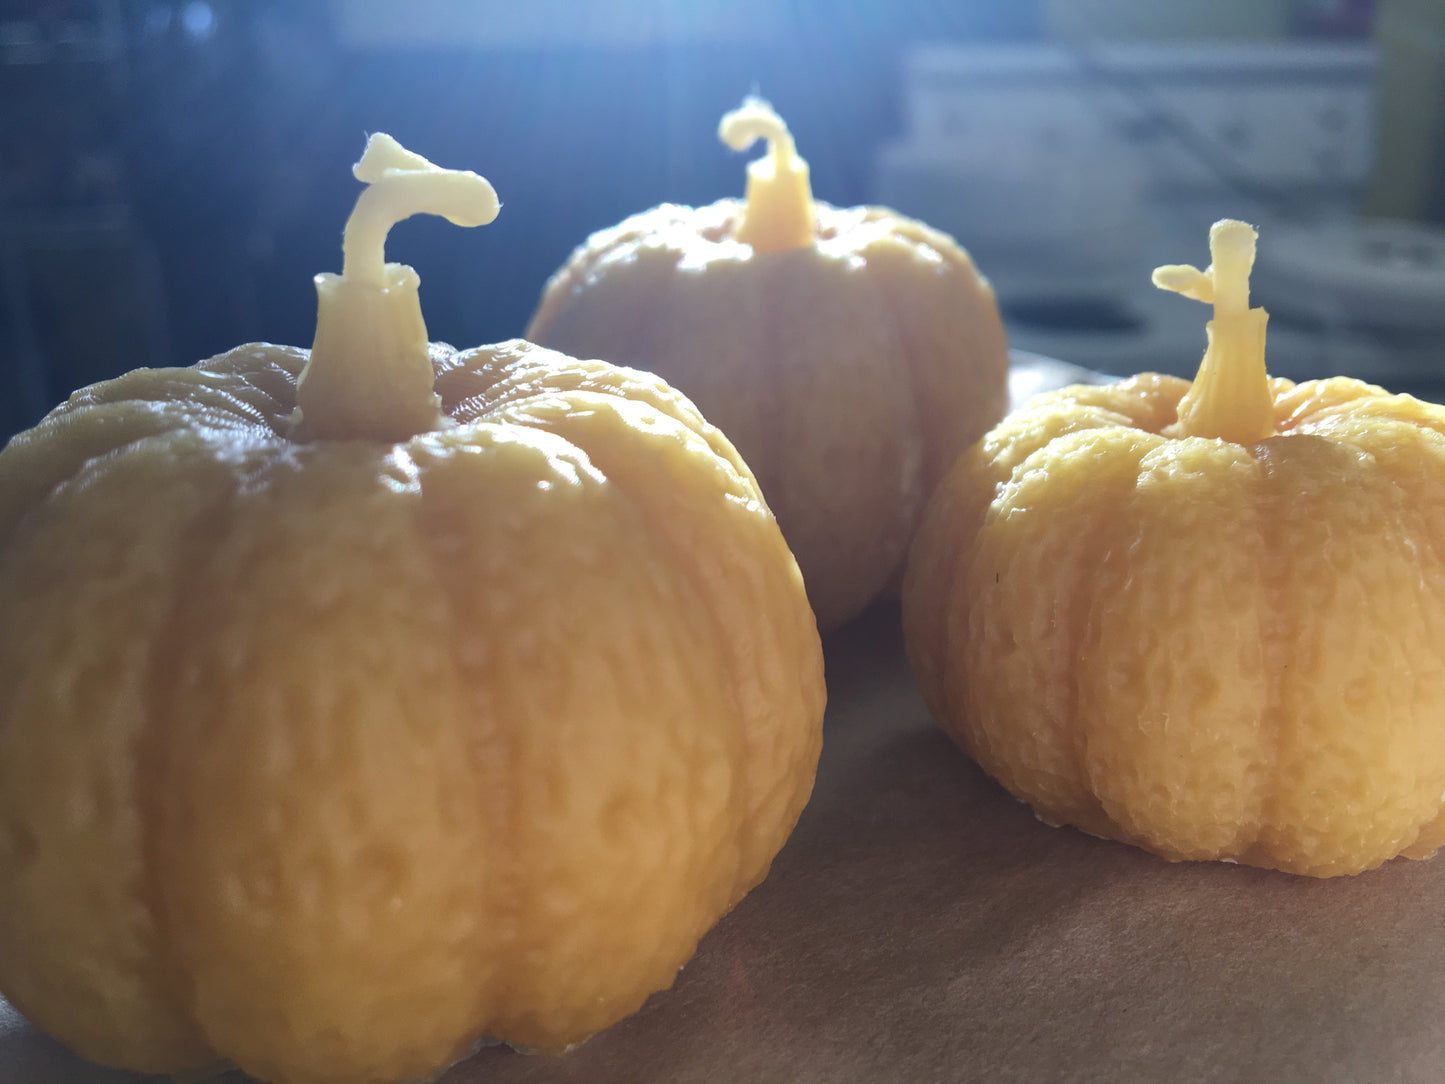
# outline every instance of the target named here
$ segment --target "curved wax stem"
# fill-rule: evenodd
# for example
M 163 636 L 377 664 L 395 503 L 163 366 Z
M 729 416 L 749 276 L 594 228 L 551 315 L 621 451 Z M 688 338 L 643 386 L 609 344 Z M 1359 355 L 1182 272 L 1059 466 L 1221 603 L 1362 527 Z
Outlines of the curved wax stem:
M 748 164 L 745 207 L 742 220 L 735 237 L 762 253 L 805 247 L 813 243 L 816 225 L 816 212 L 812 196 L 807 162 L 797 155 L 794 142 L 783 120 L 764 100 L 749 97 L 740 108 L 725 115 L 719 124 L 718 137 L 734 150 L 743 151 L 759 138 L 768 140 L 769 153 L 764 157 Z
M 499 212 L 500 203 L 491 184 L 473 172 L 443 169 L 409 151 L 384 132 L 371 135 L 362 158 L 353 166 L 353 174 L 369 186 L 362 192 L 347 223 L 343 241 L 343 279 L 380 285 L 384 282 L 384 242 L 392 225 L 419 212 L 438 215 L 457 225 L 471 227 L 491 223 Z
M 387 134 L 373 134 L 353 173 L 366 184 L 347 223 L 343 243 L 343 273 L 316 275 L 318 298 L 317 330 L 309 360 L 300 377 L 290 435 L 294 439 L 361 439 L 396 441 L 449 425 L 433 390 L 434 374 L 417 292 L 420 279 L 409 266 L 384 262 L 384 243 L 393 224 L 415 213 L 437 214 L 460 226 L 476 226 L 492 221 L 500 209 L 496 193 L 485 179 L 471 172 L 442 169 L 404 148 Z
M 1266 310 L 1249 307 L 1249 277 L 1255 257 L 1256 231 L 1248 224 L 1234 220 L 1220 220 L 1210 229 L 1211 266 L 1203 271 L 1182 264 L 1157 268 L 1153 274 L 1154 285 L 1214 305 L 1214 317 L 1207 325 L 1208 345 L 1191 388 L 1179 404 L 1177 431 L 1182 435 L 1215 438 L 1248 445 L 1275 433 L 1274 407 L 1265 362 Z

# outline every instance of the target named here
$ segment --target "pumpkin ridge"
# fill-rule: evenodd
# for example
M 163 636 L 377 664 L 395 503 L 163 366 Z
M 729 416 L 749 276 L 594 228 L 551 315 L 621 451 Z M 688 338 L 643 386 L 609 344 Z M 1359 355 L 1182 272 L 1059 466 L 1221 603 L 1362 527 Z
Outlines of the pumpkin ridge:
M 297 348 L 264 343 L 253 343 L 237 348 L 198 364 L 195 368 L 201 372 L 219 374 L 237 382 L 246 395 L 233 393 L 237 401 L 260 416 L 259 425 L 277 439 L 286 440 L 291 416 L 295 408 L 297 379 L 308 353 Z
M 143 455 L 90 461 L 81 474 L 58 486 L 53 499 L 70 500 L 72 507 L 47 523 L 39 516 L 31 524 L 54 553 L 65 553 L 65 538 L 56 538 L 56 527 L 77 526 L 91 556 L 78 575 L 66 579 L 80 598 L 95 599 L 94 585 L 122 585 L 143 597 L 134 604 L 95 615 L 96 626 L 121 635 L 112 638 L 128 647 L 94 661 L 107 667 L 111 682 L 86 682 L 94 689 L 115 688 L 109 712 L 93 706 L 83 721 L 62 707 L 55 732 L 61 751 L 87 729 L 95 733 L 84 756 L 111 758 L 121 777 L 109 800 L 124 812 L 112 812 L 106 820 L 134 823 L 121 853 L 128 868 L 104 866 L 105 882 L 96 886 L 103 898 L 119 903 L 136 918 L 127 924 L 126 953 L 103 958 L 85 977 L 97 991 L 121 978 L 140 988 L 143 996 L 130 1002 L 153 1022 L 142 1034 L 116 1032 L 107 1020 L 73 1021 L 81 1030 L 65 1039 L 100 1060 L 149 1063 L 163 1057 L 161 1068 L 197 1067 L 216 1060 L 201 1031 L 165 981 L 175 972 L 165 958 L 167 944 L 150 873 L 154 825 L 145 804 L 159 795 L 153 779 L 143 776 L 137 753 L 151 720 L 150 679 L 166 656 L 156 641 L 181 593 L 173 591 L 172 565 L 186 553 L 175 546 L 171 526 L 178 522 L 189 529 L 226 496 L 213 461 L 196 448 L 204 440 L 195 434 L 180 434 L 174 448 L 153 448 Z M 65 517 L 75 514 L 76 494 L 84 498 L 85 512 L 78 525 Z M 65 605 L 41 584 L 37 588 L 56 605 Z M 44 1020 L 53 1005 L 38 1011 Z
M 886 289 L 879 286 L 861 259 L 814 247 L 752 256 L 757 265 L 740 285 L 750 301 L 756 299 L 759 352 L 759 385 L 770 390 L 749 404 L 734 396 L 733 411 L 748 410 L 751 423 L 734 429 L 731 418 L 717 409 L 708 417 L 737 442 L 741 456 L 752 467 L 804 574 L 820 628 L 835 628 L 853 617 L 895 583 L 913 532 L 923 456 L 917 441 L 900 442 L 877 438 L 891 432 L 906 432 L 903 419 L 918 420 L 902 350 L 907 341 L 896 334 Z M 835 343 L 827 366 L 808 367 L 787 363 L 815 331 L 839 311 L 877 316 L 849 339 Z M 870 447 L 877 459 L 858 484 L 869 484 L 867 507 L 873 512 L 867 532 L 857 529 L 858 490 L 847 496 L 855 478 L 838 464 L 858 459 L 858 446 Z M 871 424 L 849 432 L 811 404 L 854 400 L 862 394 L 870 400 Z M 854 542 L 847 559 L 840 561 L 835 539 L 841 534 Z M 771 297 L 791 296 L 792 304 L 779 305 Z M 912 507 L 912 518 L 905 518 L 904 497 Z M 818 516 L 818 509 L 832 507 L 832 516 Z M 817 315 L 800 320 L 799 310 Z M 704 399 L 704 410 L 717 405 Z
M 1112 525 L 1107 517 L 1091 517 L 1088 531 L 1077 535 L 1075 546 L 1081 553 L 1080 567 L 1097 570 L 1095 575 L 1074 577 L 1063 602 L 1066 658 L 1084 660 L 1095 633 L 1092 617 L 1100 608 L 1095 595 L 1105 581 L 1102 573 L 1106 566 L 1127 560 L 1134 539 L 1121 538 L 1111 539 L 1105 534 Z M 1089 809 L 1076 814 L 1081 831 L 1118 838 L 1126 836 L 1116 817 L 1108 812 L 1092 778 L 1090 768 L 1090 734 L 1086 719 L 1082 718 L 1084 664 L 1069 667 L 1064 689 L 1066 699 L 1063 729 L 1072 739 L 1074 787 L 1089 802 Z M 1124 508 L 1134 503 L 1138 491 L 1139 465 L 1150 450 L 1135 444 L 1134 484 L 1119 498 Z M 1158 435 L 1128 424 L 1120 429 L 1158 439 Z
M 481 806 L 494 816 L 492 836 L 498 847 L 495 882 L 489 879 L 484 898 L 476 900 L 481 921 L 492 921 L 500 930 L 490 1001 L 474 1026 L 476 1036 L 483 1035 L 497 1013 L 496 1005 L 506 1004 L 512 997 L 510 978 L 519 966 L 515 933 L 522 910 L 520 885 L 526 864 L 515 843 L 519 812 L 518 789 L 513 780 L 514 746 L 506 727 L 497 725 L 496 712 L 476 710 L 469 723 L 476 729 L 468 745 L 485 748 L 485 755 L 471 758 L 478 789 L 486 796 Z M 427 484 L 430 465 L 417 464 L 420 498 L 413 511 L 417 537 L 428 551 L 435 576 L 445 584 L 447 568 L 455 566 L 444 550 L 449 535 L 444 523 L 455 518 L 452 500 Z M 450 624 L 453 664 L 469 688 L 496 689 L 495 652 L 488 650 L 480 661 L 463 636 L 468 618 L 459 611 L 457 590 L 441 590 Z M 440 434 L 425 434 L 414 442 L 448 444 L 466 430 L 453 430 Z M 458 525 L 449 536 L 460 541 L 458 552 L 464 562 L 471 555 L 465 544 L 469 531 Z M 485 633 L 491 631 L 487 614 L 470 616 Z
M 72 397 L 30 430 L 17 435 L 3 450 L 6 454 L 0 464 L 0 547 L 7 546 L 25 518 L 57 489 L 71 484 L 87 471 L 101 469 L 104 462 L 157 440 L 163 443 L 194 425 L 194 415 L 189 404 L 175 400 L 162 402 L 83 400 Z M 122 425 L 132 427 L 117 433 L 113 431 Z
M 1284 782 L 1276 768 L 1282 757 L 1286 728 L 1292 718 L 1283 701 L 1283 674 L 1291 661 L 1297 616 L 1288 602 L 1286 563 L 1288 559 L 1276 510 L 1290 496 L 1281 493 L 1277 468 L 1270 441 L 1251 446 L 1260 469 L 1261 538 L 1264 566 L 1260 637 L 1266 672 L 1270 677 L 1266 704 L 1261 706 L 1270 757 L 1262 766 L 1265 779 L 1258 822 L 1243 857 L 1250 863 L 1275 868 L 1278 862 L 1266 838 L 1276 818 Z M 1288 435 L 1273 440 L 1287 440 Z
M 186 647 L 198 633 L 187 619 L 202 564 L 218 543 L 232 532 L 235 521 L 235 499 L 238 488 L 234 483 L 229 492 L 207 491 L 207 499 L 192 507 L 192 522 L 179 535 L 175 551 L 179 559 L 172 572 L 168 605 L 152 643 L 144 690 L 147 706 L 130 754 L 137 786 L 136 798 L 142 833 L 142 875 L 138 890 L 141 901 L 151 918 L 160 970 L 175 984 L 170 989 L 169 1007 L 189 1023 L 194 1033 L 211 1046 L 195 1014 L 192 978 L 176 955 L 165 898 L 162 864 L 158 849 L 165 796 L 172 792 L 165 779 L 163 751 L 169 739 L 169 722 L 184 668 L 175 664 L 187 657 Z
M 746 669 L 736 657 L 733 638 L 728 635 L 718 605 L 705 605 L 703 609 L 717 655 L 725 660 L 729 714 L 737 724 L 739 740 L 733 747 L 734 759 L 730 803 L 740 827 L 739 837 L 751 840 L 756 834 L 757 819 L 748 796 L 752 783 L 750 747 L 751 743 L 749 720 L 743 707 L 739 679 L 740 672 Z M 649 502 L 638 498 L 627 486 L 609 474 L 609 480 L 653 537 L 665 546 L 673 568 L 698 600 L 711 601 L 712 591 L 697 558 L 695 549 L 683 544 L 676 532 L 668 529 L 666 517 Z M 756 884 L 748 884 L 730 894 L 729 909 Z M 742 870 L 740 856 L 732 880 L 738 882 Z M 717 456 L 731 471 L 733 465 L 721 456 Z M 729 581 L 734 591 L 740 587 L 735 581 Z
M 885 592 L 896 598 L 908 550 L 908 545 L 917 528 L 924 505 L 959 450 L 955 447 L 953 456 L 944 456 L 941 463 L 930 462 L 936 458 L 935 443 L 925 423 L 923 407 L 924 395 L 916 365 L 909 360 L 923 355 L 910 349 L 915 340 L 901 311 L 894 303 L 889 281 L 874 285 L 891 331 L 890 337 L 898 346 L 889 360 L 894 368 L 899 397 L 906 403 L 910 431 L 920 434 L 920 442 L 910 445 L 903 461 L 904 475 L 899 481 L 899 504 L 894 511 L 903 527 L 897 555 L 885 579 Z M 995 413 L 1000 418 L 1004 412 L 1002 408 Z
M 575 449 L 580 458 L 602 472 L 608 483 L 627 504 L 640 523 L 647 524 L 654 539 L 665 546 L 675 572 L 701 600 L 715 596 L 696 558 L 695 549 L 685 544 L 663 509 L 640 497 L 624 479 L 601 462 L 586 445 L 575 440 L 571 428 L 525 414 L 526 396 L 510 403 L 507 415 L 522 424 L 531 425 Z M 749 668 L 733 652 L 734 638 L 725 633 L 717 605 L 706 606 L 708 622 L 725 663 L 731 712 L 740 724 L 737 751 L 742 760 L 736 764 L 732 791 L 740 825 L 739 838 L 753 841 L 758 820 L 755 810 L 767 807 L 767 801 L 752 801 L 749 765 L 753 764 L 754 727 L 743 705 L 737 676 Z M 712 446 L 717 430 L 702 422 L 707 431 L 701 431 L 692 419 L 669 412 L 667 403 L 656 405 L 649 403 L 644 409 L 659 411 L 684 434 L 684 438 L 706 445 L 719 472 L 727 476 L 730 490 L 751 489 L 748 471 L 742 462 Z M 597 406 L 625 416 L 639 410 L 638 401 L 583 387 L 565 394 L 570 406 L 578 399 L 594 399 Z M 741 852 L 733 880 L 742 886 L 731 894 L 730 906 L 755 885 L 752 878 L 742 878 Z M 739 592 L 737 576 L 727 577 L 730 592 Z
M 244 430 L 257 429 L 274 434 L 275 427 L 260 406 L 237 393 L 238 388 L 249 389 L 268 399 L 274 398 L 271 393 L 252 383 L 237 369 L 225 364 L 233 354 L 248 354 L 254 357 L 268 357 L 276 348 L 243 345 L 213 359 L 218 365 L 210 368 L 190 367 L 168 367 L 134 372 L 81 389 L 52 413 L 58 417 L 91 410 L 104 410 L 121 413 L 139 410 L 152 411 L 174 408 L 186 411 L 186 420 L 175 428 L 186 427 L 201 419 L 211 428 Z
M 920 222 L 901 215 L 895 215 L 892 224 L 896 234 L 926 253 L 934 255 L 949 267 L 950 271 L 967 279 L 971 276 L 977 281 L 974 295 L 980 307 L 986 311 L 997 306 L 996 294 L 991 282 L 976 265 L 971 254 L 951 237 Z M 1003 378 L 992 388 L 995 404 L 989 415 L 1001 420 L 1009 411 L 1007 333 L 1000 320 L 997 326 L 1003 341 Z M 931 478 L 925 467 L 924 503 L 957 456 L 959 449 L 955 448 L 943 455 Z M 967 442 L 982 438 L 992 426 L 988 427 Z M 986 381 L 976 381 L 976 389 L 987 388 Z M 973 360 L 977 361 L 983 352 L 975 348 Z M 979 322 L 986 323 L 986 315 Z
M 1248 446 L 1257 471 L 1251 481 L 1259 498 L 1254 502 L 1261 572 L 1261 594 L 1256 604 L 1259 621 L 1259 639 L 1265 683 L 1265 701 L 1259 707 L 1261 723 L 1260 730 L 1266 755 L 1255 765 L 1263 780 L 1253 825 L 1241 825 L 1232 851 L 1251 863 L 1273 864 L 1262 840 L 1273 821 L 1283 781 L 1276 769 L 1283 748 L 1285 728 L 1292 717 L 1283 700 L 1282 677 L 1291 660 L 1297 614 L 1288 601 L 1289 566 L 1277 509 L 1292 496 L 1281 489 L 1270 442 L 1288 440 L 1288 436 L 1279 436 Z
M 904 481 L 899 489 L 905 501 L 902 520 L 915 528 L 905 535 L 903 544 L 887 579 L 895 585 L 893 590 L 896 595 L 907 558 L 909 536 L 915 533 L 924 506 L 955 456 L 938 456 L 924 424 L 923 395 L 920 378 L 915 366 L 908 363 L 908 359 L 920 355 L 908 348 L 913 338 L 901 311 L 895 304 L 885 282 L 879 289 L 882 310 L 887 316 L 892 339 L 901 346 L 891 358 L 899 372 L 898 381 L 906 391 L 911 431 L 922 434 L 922 445 L 915 446 L 916 456 L 909 465 L 912 479 Z
M 667 332 L 663 321 L 633 319 L 618 326 L 614 323 L 612 337 L 599 341 L 597 349 L 579 350 L 562 347 L 564 354 L 582 357 L 589 354 L 616 365 L 645 367 L 644 361 L 656 352 L 655 341 Z M 689 261 L 688 247 L 669 241 L 649 244 L 641 236 L 629 246 L 629 260 L 638 269 L 654 269 L 653 273 L 662 277 L 655 283 L 657 294 L 654 302 L 659 313 L 669 312 L 673 303 L 675 268 Z M 596 289 L 600 292 L 616 285 L 606 277 L 609 264 L 618 257 L 619 252 L 607 253 L 590 269 L 581 289 Z M 581 345 L 575 338 L 571 345 Z
M 786 322 L 782 314 L 766 300 L 772 289 L 766 282 L 760 287 L 744 279 L 741 291 L 749 310 L 744 318 L 756 323 L 758 329 L 757 340 L 763 348 L 757 351 L 754 373 L 758 386 L 772 391 L 757 398 L 751 409 L 755 410 L 758 420 L 743 439 L 756 445 L 739 452 L 754 472 L 764 498 L 775 504 L 771 494 L 782 492 L 784 480 L 794 471 L 792 457 L 788 455 L 789 442 L 788 423 L 793 412 L 784 408 L 789 393 L 783 390 L 792 366 L 780 365 L 778 353 L 774 347 Z M 753 278 L 762 279 L 769 263 L 754 255 L 749 258 L 761 265 Z M 727 431 L 732 428 L 727 417 L 715 421 Z M 770 261 L 775 269 L 779 261 Z
M 1431 522 L 1432 516 L 1424 497 L 1405 484 L 1386 463 L 1376 455 L 1370 437 L 1379 436 L 1383 429 L 1372 427 L 1358 433 L 1334 434 L 1332 439 L 1352 446 L 1368 456 L 1374 472 L 1399 496 L 1401 507 L 1406 508 L 1417 518 L 1409 537 L 1425 550 L 1439 567 L 1445 568 L 1445 539 L 1439 538 Z M 1412 857 L 1421 857 L 1417 852 L 1422 837 L 1445 818 L 1445 800 L 1440 811 L 1417 824 L 1411 834 L 1399 847 L 1400 853 Z M 1434 416 L 1420 419 L 1397 417 L 1390 413 L 1391 422 L 1425 433 L 1445 435 L 1445 427 Z M 1384 406 L 1386 401 L 1414 400 L 1410 396 L 1382 395 L 1378 396 L 1363 396 L 1347 405 L 1347 409 L 1362 404 Z M 1427 846 L 1426 855 L 1435 853 L 1437 846 Z M 1426 591 L 1422 583 L 1422 594 Z
M 1282 511 L 1300 506 L 1299 481 L 1288 477 L 1291 452 L 1302 444 L 1326 439 L 1299 431 L 1262 440 L 1251 448 L 1260 466 L 1260 498 L 1264 571 L 1260 634 L 1266 673 L 1270 675 L 1267 704 L 1261 706 L 1270 756 L 1262 765 L 1266 780 L 1254 839 L 1239 856 L 1249 864 L 1316 876 L 1359 871 L 1361 867 L 1340 870 L 1333 862 L 1307 864 L 1304 857 L 1281 852 L 1290 845 L 1281 836 L 1279 822 L 1287 777 L 1278 767 L 1285 759 L 1286 750 L 1300 745 L 1300 734 L 1308 722 L 1298 705 L 1285 698 L 1285 678 L 1299 664 L 1298 649 L 1311 638 L 1303 634 L 1306 624 L 1316 619 L 1302 611 L 1289 587 L 1294 579 Z M 1350 444 L 1339 442 L 1359 454 L 1368 454 Z
M 687 209 L 673 204 L 664 204 L 650 211 L 637 213 L 595 234 L 591 240 L 574 246 L 565 261 L 547 280 L 537 309 L 524 332 L 524 339 L 535 341 L 534 328 L 543 323 L 552 323 L 572 293 L 588 283 L 600 265 L 615 251 L 625 245 L 634 247 L 656 227 L 650 220 L 661 217 L 667 226 L 675 226 L 680 219 L 678 213 Z M 568 283 L 566 294 L 561 291 L 562 283 Z
M 1061 796 L 1036 787 L 1041 766 L 1022 756 L 1023 776 L 1008 768 L 1013 756 L 995 745 L 1010 727 L 987 721 L 969 683 L 959 692 L 976 721 L 965 729 L 968 750 L 1012 792 L 1030 801 L 1041 801 L 1044 818 L 1065 819 L 1096 836 L 1119 837 L 1091 780 L 1082 683 L 1077 666 L 1071 664 L 1059 672 L 1058 660 L 1078 659 L 1094 635 L 1088 617 L 1095 609 L 1106 555 L 1123 543 L 1109 532 L 1117 531 L 1117 513 L 1137 483 L 1139 459 L 1164 441 L 1157 435 L 1129 426 L 1086 427 L 1050 438 L 1013 466 L 984 507 L 984 520 L 979 535 L 986 543 L 971 550 L 971 597 L 996 580 L 994 571 L 979 564 L 993 547 L 1022 548 L 1007 576 L 1022 574 L 1049 582 L 1046 604 L 1032 620 L 1047 619 L 1050 663 L 1046 662 L 1027 710 L 1049 712 L 1048 718 L 1030 722 L 1029 729 L 1044 722 L 1056 764 L 1043 772 L 1068 788 Z M 1069 491 L 1086 523 L 1065 534 L 1049 530 L 1056 518 L 1039 507 L 1018 504 L 1022 490 L 1034 490 L 1027 500 L 1040 501 L 1039 481 L 1062 473 L 1060 464 L 1086 461 L 1094 460 L 1076 473 Z M 981 604 L 964 624 L 950 606 L 949 625 L 966 643 L 983 644 L 980 624 L 998 603 Z M 1011 543 L 1001 526 L 1023 512 L 1040 525 Z M 1015 710 L 993 703 L 990 712 Z M 947 685 L 957 685 L 957 667 Z M 1032 626 L 1024 625 L 1024 635 L 1032 635 Z
M 739 540 L 762 541 L 775 536 L 747 472 L 730 454 L 730 446 L 688 408 L 680 396 L 654 403 L 600 390 L 557 390 L 550 395 L 544 386 L 487 420 L 521 427 L 509 443 L 528 443 L 552 462 L 570 456 L 596 485 L 608 487 L 618 515 L 634 524 L 635 537 L 658 547 L 645 562 L 658 568 L 679 593 L 691 593 L 699 579 L 690 563 L 668 559 L 687 552 L 688 522 L 669 519 L 669 509 L 687 515 L 700 497 L 750 506 L 737 526 Z M 759 837 L 758 832 L 775 824 L 767 812 L 781 806 L 773 788 L 765 792 L 758 816 L 740 816 L 747 808 L 744 788 L 748 748 L 740 732 L 725 742 L 737 759 L 730 757 L 726 801 L 733 842 L 710 854 L 736 856 L 744 847 L 751 853 L 746 870 L 735 857 L 726 857 L 725 876 L 718 876 L 690 934 L 689 955 L 707 926 L 705 914 L 721 915 L 766 872 L 766 862 L 757 863 L 758 851 L 777 837 L 771 832 Z M 547 1033 L 558 1034 L 529 1002 L 497 1017 L 489 1027 L 522 1042 L 545 1043 Z M 746 589 L 746 584 L 759 581 L 759 562 L 746 559 L 723 576 L 723 586 L 697 596 L 686 607 L 696 613 L 696 600 L 727 599 L 729 587 L 741 587 L 749 597 L 769 597 L 771 592 Z M 731 678 L 738 668 L 765 662 L 749 655 L 745 643 L 735 666 L 728 660 L 714 670 L 715 710 L 739 689 Z M 531 935 L 502 965 L 498 978 L 524 974 Z M 649 442 L 652 454 L 639 461 L 628 457 L 616 438 L 618 433 Z M 734 549 L 719 552 L 708 545 L 709 532 L 690 531 L 699 548 L 726 562 Z M 716 614 L 706 626 L 693 622 L 689 633 L 701 641 L 715 637 Z M 759 785 L 769 782 L 772 763 L 757 758 Z M 800 741 L 796 759 L 817 754 Z M 730 649 L 738 638 L 718 640 L 719 648 Z M 453 438 L 434 435 L 425 439 L 445 444 Z M 754 547 L 743 545 L 737 548 L 744 555 Z M 776 659 L 774 668 L 788 664 L 786 659 Z M 490 427 L 479 421 L 470 428 Z M 763 751 L 771 735 L 765 731 Z M 781 551 L 781 537 L 773 544 Z
M 711 586 L 697 558 L 697 549 L 684 544 L 677 532 L 670 530 L 662 509 L 634 495 L 626 485 L 609 475 L 609 479 L 653 537 L 664 546 L 674 573 L 701 603 L 716 655 L 723 660 L 728 713 L 736 726 L 737 740 L 731 745 L 732 758 L 728 805 L 739 828 L 734 838 L 743 841 L 734 854 L 730 880 L 732 887 L 724 907 L 729 911 L 766 877 L 771 863 L 767 862 L 751 877 L 745 860 L 759 835 L 757 811 L 771 803 L 751 800 L 756 781 L 753 724 L 744 706 L 740 677 L 754 667 L 736 651 L 737 638 L 729 635 Z M 742 586 L 735 577 L 728 580 L 731 590 L 741 592 Z M 707 930 L 706 924 L 696 931 L 695 944 Z M 718 455 L 731 474 L 733 465 Z M 801 812 L 801 805 L 792 818 L 794 823 Z M 757 590 L 758 597 L 765 597 L 765 591 Z
M 442 412 L 463 428 L 480 419 L 489 412 L 495 389 L 513 378 L 513 373 L 526 365 L 528 354 L 540 349 L 516 338 L 502 343 L 460 351 L 433 349 L 432 358 L 435 375 L 434 390 L 440 399 Z

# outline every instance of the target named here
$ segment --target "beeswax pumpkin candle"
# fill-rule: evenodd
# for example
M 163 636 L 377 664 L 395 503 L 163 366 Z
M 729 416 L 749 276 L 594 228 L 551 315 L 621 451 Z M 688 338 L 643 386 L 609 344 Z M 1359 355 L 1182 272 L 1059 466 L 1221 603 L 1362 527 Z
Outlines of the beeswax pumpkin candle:
M 796 565 L 743 460 L 688 400 L 655 377 L 513 341 L 460 352 L 426 340 L 413 270 L 384 262 L 382 243 L 393 221 L 422 210 L 471 226 L 496 215 L 496 195 L 480 176 L 437 168 L 379 134 L 355 169 L 365 188 L 346 231 L 342 275 L 321 275 L 314 350 L 251 343 L 188 368 L 141 370 L 82 390 L 0 452 L 0 991 L 38 1026 L 96 1062 L 147 1072 L 178 1072 L 230 1060 L 260 1080 L 312 1084 L 428 1078 L 463 1055 L 480 1034 L 555 1051 L 608 1026 L 669 984 L 707 930 L 764 876 L 809 796 L 820 748 L 824 690 L 819 638 Z
M 1210 231 L 1212 266 L 1160 268 L 1155 283 L 1214 305 L 1204 358 L 1193 382 L 1147 372 L 1107 387 L 1073 387 L 1035 398 L 962 455 L 931 503 L 911 554 L 904 587 L 905 638 L 918 683 L 937 721 L 981 765 L 1046 820 L 1136 844 L 1170 859 L 1225 859 L 1315 876 L 1357 873 L 1399 856 L 1426 858 L 1445 841 L 1445 408 L 1343 377 L 1295 383 L 1266 376 L 1265 313 L 1247 300 L 1256 233 L 1244 223 L 1225 220 Z
M 721 140 L 739 151 L 764 138 L 768 153 L 747 167 L 746 200 L 726 199 L 702 208 L 663 205 L 592 236 L 549 281 L 527 335 L 546 346 L 654 371 L 688 395 L 729 436 L 754 472 L 800 565 L 820 628 L 836 628 L 878 599 L 895 596 L 904 558 L 927 496 L 957 455 L 1002 416 L 1007 402 L 1007 346 L 993 291 L 952 237 L 881 207 L 838 208 L 812 198 L 808 167 L 782 118 L 768 104 L 752 98 L 720 121 Z

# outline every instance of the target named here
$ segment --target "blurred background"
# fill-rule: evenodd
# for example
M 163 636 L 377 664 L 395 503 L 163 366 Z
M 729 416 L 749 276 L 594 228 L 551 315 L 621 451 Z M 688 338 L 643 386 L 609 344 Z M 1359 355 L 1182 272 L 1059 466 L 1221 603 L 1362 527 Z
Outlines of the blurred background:
M 1295 378 L 1343 372 L 1439 398 L 1445 381 L 1445 0 L 775 0 L 0 0 L 0 439 L 33 422 L 76 387 L 142 365 L 188 364 L 248 340 L 310 345 L 316 308 L 311 275 L 340 268 L 340 232 L 360 187 L 349 172 L 369 132 L 383 130 L 443 166 L 474 169 L 492 180 L 504 203 L 496 223 L 474 231 L 416 218 L 392 231 L 388 257 L 417 267 L 431 337 L 468 346 L 521 335 L 547 277 L 590 232 L 663 201 L 697 204 L 742 192 L 744 160 L 716 141 L 717 119 L 751 91 L 769 98 L 791 125 L 819 198 L 838 204 L 886 203 L 955 234 L 996 284 L 1014 346 L 1119 374 L 1149 368 L 1190 374 L 1202 351 L 1205 307 L 1152 289 L 1148 273 L 1159 262 L 1208 263 L 1206 228 L 1218 216 L 1244 217 L 1262 226 L 1255 297 L 1271 309 L 1270 369 Z

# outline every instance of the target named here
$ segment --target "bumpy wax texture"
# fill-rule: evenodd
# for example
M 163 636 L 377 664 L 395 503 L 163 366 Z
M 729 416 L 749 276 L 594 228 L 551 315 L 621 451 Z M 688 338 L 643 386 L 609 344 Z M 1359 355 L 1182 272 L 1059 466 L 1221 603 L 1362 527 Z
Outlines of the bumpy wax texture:
M 483 1034 L 555 1049 L 610 1025 L 670 982 L 703 933 L 763 877 L 808 797 L 818 756 L 824 691 L 818 638 L 796 567 L 744 464 L 687 401 L 654 378 L 514 343 L 465 353 L 434 349 L 438 393 L 456 426 L 396 444 L 285 439 L 304 351 L 249 345 L 190 369 L 143 371 L 82 391 L 0 455 L 0 990 L 40 1026 L 95 1060 L 152 1071 L 233 1060 L 260 1078 L 298 1082 L 396 1080 L 435 1073 Z
M 1250 446 L 1166 435 L 1187 382 L 1148 374 L 1108 388 L 1072 388 L 1036 399 L 977 444 L 941 486 L 916 543 L 905 586 L 906 639 L 921 687 L 939 721 L 980 764 L 1046 819 L 1138 844 L 1172 859 L 1223 858 L 1317 876 L 1359 872 L 1399 855 L 1426 857 L 1445 840 L 1445 410 L 1351 380 L 1272 381 L 1277 435 Z
M 655 371 L 694 400 L 708 419 L 727 434 L 754 472 L 800 565 L 821 628 L 838 626 L 888 591 L 896 591 L 906 553 L 928 495 L 958 454 L 1002 416 L 1007 402 L 1007 346 L 992 290 L 963 250 L 946 235 L 883 209 L 816 206 L 818 227 L 814 245 L 762 255 L 734 239 L 742 202 L 729 200 L 698 209 L 666 205 L 596 235 L 551 279 L 528 333 L 529 338 L 579 356 L 598 357 Z

